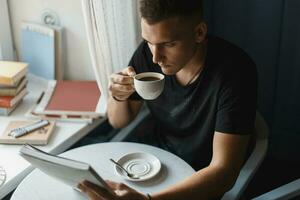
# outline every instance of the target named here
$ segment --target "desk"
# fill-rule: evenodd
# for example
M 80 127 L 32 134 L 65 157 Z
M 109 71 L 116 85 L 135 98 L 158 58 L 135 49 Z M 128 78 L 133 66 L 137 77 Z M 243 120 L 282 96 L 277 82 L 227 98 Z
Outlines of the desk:
M 34 169 L 29 163 L 19 156 L 20 145 L 6 145 L 0 144 L 0 166 L 3 166 L 5 169 L 7 174 L 6 181 L 4 185 L 0 187 L 0 199 L 1 199 L 14 190 L 23 179 L 28 174 Z M 40 148 L 46 151 L 55 154 L 61 153 L 67 149 L 88 133 L 103 121 L 103 118 L 96 120 L 90 124 L 86 123 L 82 123 L 58 122 L 54 132 L 50 139 L 49 144 Z M 47 81 L 32 75 L 29 75 L 29 81 L 28 88 L 29 94 L 25 97 L 21 103 L 12 114 L 8 117 L 0 116 L 0 133 L 2 133 L 7 125 L 11 120 L 26 120 L 24 115 L 35 103 L 39 97 L 42 92 L 46 89 L 47 85 Z
M 101 143 L 77 148 L 66 152 L 60 155 L 73 159 L 79 160 L 91 164 L 96 171 L 104 178 L 118 182 L 123 182 L 133 188 L 143 193 L 151 193 L 167 187 L 181 180 L 195 172 L 193 168 L 180 158 L 164 150 L 151 146 L 143 144 L 123 142 L 112 142 L 108 143 Z M 38 170 L 34 170 L 30 175 L 25 178 L 15 191 L 11 199 L 12 200 L 25 200 L 23 199 L 38 200 L 68 199 L 77 200 L 82 200 L 86 199 L 83 195 L 70 187 L 45 174 Z M 114 170 L 114 165 L 109 160 L 109 158 L 117 159 L 126 154 L 134 152 L 146 152 L 154 155 L 162 162 L 162 168 L 159 174 L 153 178 L 144 182 L 131 182 L 123 179 L 116 174 Z

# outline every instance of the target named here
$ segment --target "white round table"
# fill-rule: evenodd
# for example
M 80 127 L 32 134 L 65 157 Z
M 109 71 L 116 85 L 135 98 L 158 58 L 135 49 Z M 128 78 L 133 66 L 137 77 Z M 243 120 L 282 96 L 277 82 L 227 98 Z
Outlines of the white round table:
M 110 143 L 102 143 L 85 146 L 68 151 L 62 154 L 62 156 L 89 163 L 100 175 L 102 178 L 118 182 L 122 182 L 143 193 L 152 193 L 160 190 L 172 185 L 181 180 L 194 173 L 194 169 L 179 157 L 169 152 L 155 147 L 143 144 L 123 142 L 112 142 Z M 74 200 L 83 200 L 87 198 L 84 195 L 68 186 L 36 169 L 23 180 L 17 188 L 12 196 L 11 200 L 22 200 L 26 199 L 35 200 L 51 200 L 55 199 Z M 162 167 L 158 175 L 151 179 L 144 182 L 134 182 L 128 181 L 117 175 L 114 169 L 114 165 L 109 160 L 110 157 L 116 160 L 128 153 L 132 153 L 134 152 L 146 152 L 154 155 L 161 161 Z

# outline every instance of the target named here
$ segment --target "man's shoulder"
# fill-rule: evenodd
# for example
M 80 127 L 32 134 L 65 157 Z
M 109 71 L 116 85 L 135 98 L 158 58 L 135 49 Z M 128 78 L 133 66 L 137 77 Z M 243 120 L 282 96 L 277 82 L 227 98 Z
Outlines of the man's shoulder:
M 151 53 L 149 48 L 146 42 L 144 41 L 142 41 L 137 48 L 135 52 L 135 55 L 141 57 L 145 59 L 149 57 L 151 57 Z
M 242 48 L 231 42 L 222 38 L 215 36 L 209 36 L 208 39 L 209 43 L 209 47 L 208 47 L 212 57 L 216 60 L 220 62 L 243 62 L 251 64 L 255 64 L 251 58 Z M 217 57 L 218 59 L 215 58 Z
M 257 72 L 256 65 L 248 54 L 243 50 L 239 47 L 223 39 L 217 37 L 213 37 L 209 42 L 209 47 L 207 64 L 209 67 L 211 76 L 210 76 L 213 80 L 214 88 L 217 85 L 222 88 L 229 87 L 241 87 L 249 84 L 255 88 L 257 80 Z
M 150 62 L 151 64 L 152 59 L 151 59 L 152 57 L 151 52 L 146 42 L 144 41 L 142 41 L 137 48 L 134 53 L 133 57 L 136 59 L 140 59 L 140 61 L 146 62 Z
M 234 75 L 234 74 L 239 75 L 250 73 L 254 75 L 256 72 L 256 66 L 254 62 L 250 56 L 241 48 L 234 44 L 228 41 L 218 37 L 212 36 L 209 37 L 208 56 L 208 65 L 215 66 L 216 70 L 220 73 L 222 73 Z

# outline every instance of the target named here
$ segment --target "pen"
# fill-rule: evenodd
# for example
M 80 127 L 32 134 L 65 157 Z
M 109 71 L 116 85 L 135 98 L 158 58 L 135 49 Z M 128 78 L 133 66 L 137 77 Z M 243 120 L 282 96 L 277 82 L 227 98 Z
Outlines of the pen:
M 49 121 L 47 120 L 41 120 L 37 122 L 36 122 L 33 124 L 21 127 L 14 129 L 11 130 L 9 134 L 11 136 L 15 138 L 20 137 L 26 134 L 36 130 L 45 126 L 49 124 Z
M 39 104 L 45 93 L 44 90 L 39 97 L 36 103 L 37 104 Z

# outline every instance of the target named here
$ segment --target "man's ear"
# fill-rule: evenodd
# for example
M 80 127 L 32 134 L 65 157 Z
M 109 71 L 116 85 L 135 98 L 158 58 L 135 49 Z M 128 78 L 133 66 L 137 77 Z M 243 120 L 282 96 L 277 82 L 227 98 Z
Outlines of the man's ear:
M 207 32 L 207 26 L 205 22 L 201 22 L 196 26 L 195 31 L 195 41 L 198 43 L 202 43 L 205 38 L 206 38 Z

